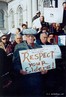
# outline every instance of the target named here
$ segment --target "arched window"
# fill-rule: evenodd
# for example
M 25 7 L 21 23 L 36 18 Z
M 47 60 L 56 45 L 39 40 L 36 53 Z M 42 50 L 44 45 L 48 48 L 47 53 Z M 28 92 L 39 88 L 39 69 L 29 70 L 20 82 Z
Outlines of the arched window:
M 2 10 L 0 10 L 0 28 L 4 28 L 4 11 Z
M 22 26 L 21 25 L 23 21 L 23 10 L 21 6 L 19 5 L 17 9 L 17 16 L 18 22 L 18 26 Z
M 53 5 L 53 1 L 55 3 L 54 6 L 56 9 L 58 6 L 58 0 L 50 0 L 52 7 Z
M 14 28 L 15 27 L 14 20 L 14 13 L 12 9 L 10 11 L 10 23 L 11 21 L 10 25 L 11 23 L 11 28 Z
M 50 5 L 50 1 L 52 0 L 43 0 L 43 7 L 49 7 Z

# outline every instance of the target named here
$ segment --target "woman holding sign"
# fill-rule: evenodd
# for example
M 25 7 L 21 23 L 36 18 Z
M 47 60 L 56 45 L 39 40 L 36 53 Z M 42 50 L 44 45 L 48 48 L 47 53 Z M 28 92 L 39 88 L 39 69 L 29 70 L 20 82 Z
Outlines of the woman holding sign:
M 34 96 L 38 95 L 42 95 L 43 91 L 43 86 L 42 85 L 43 81 L 42 83 L 42 78 L 43 76 L 41 75 L 47 73 L 46 69 L 45 71 L 43 70 L 39 71 L 41 72 L 28 74 L 28 72 L 23 70 L 20 60 L 19 51 L 22 50 L 20 51 L 25 50 L 32 49 L 41 48 L 41 46 L 37 45 L 39 44 L 34 43 L 35 36 L 36 34 L 36 30 L 32 29 L 25 29 L 24 31 L 23 29 L 23 34 L 27 35 L 26 36 L 26 42 L 23 42 L 17 45 L 16 46 L 14 51 L 13 60 L 14 71 L 16 75 L 16 81 L 18 85 L 17 87 L 19 92 L 18 95 L 25 95 L 23 96 L 27 95 Z M 24 57 L 27 59 L 28 61 L 28 57 Z

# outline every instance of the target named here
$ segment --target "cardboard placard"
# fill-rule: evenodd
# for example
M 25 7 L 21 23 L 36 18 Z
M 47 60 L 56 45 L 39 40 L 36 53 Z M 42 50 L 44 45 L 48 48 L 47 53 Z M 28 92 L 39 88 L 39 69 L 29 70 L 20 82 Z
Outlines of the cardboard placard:
M 62 23 L 63 17 L 63 8 L 44 8 L 44 12 L 45 22 L 54 23 Z
M 39 48 L 39 49 L 25 50 L 19 51 L 20 57 L 22 68 L 23 70 L 28 72 L 29 73 L 40 72 L 42 70 L 48 70 L 56 68 L 55 61 L 54 51 L 52 48 L 51 50 L 47 48 Z

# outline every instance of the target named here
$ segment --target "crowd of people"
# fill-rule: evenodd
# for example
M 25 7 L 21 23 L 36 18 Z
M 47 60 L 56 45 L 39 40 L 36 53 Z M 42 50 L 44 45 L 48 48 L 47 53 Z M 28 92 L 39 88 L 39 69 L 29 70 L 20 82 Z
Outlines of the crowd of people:
M 21 95 L 38 96 L 38 95 L 40 96 L 49 91 L 49 92 L 53 90 L 56 85 L 56 89 L 57 88 L 57 84 L 61 84 L 59 83 L 61 82 L 57 83 L 58 79 L 55 73 L 56 73 L 56 70 L 46 71 L 48 70 L 42 70 L 38 73 L 29 74 L 28 76 L 27 72 L 22 70 L 19 54 L 20 49 L 21 50 L 34 49 L 38 48 L 42 48 L 41 44 L 42 45 L 53 45 L 57 44 L 58 46 L 58 36 L 61 35 L 66 35 L 66 22 L 64 19 L 62 24 L 58 23 L 54 23 L 50 24 L 46 22 L 45 21 L 44 16 L 42 16 L 40 11 L 39 10 L 34 18 L 33 16 L 32 22 L 38 18 L 39 18 L 41 26 L 40 28 L 36 27 L 28 28 L 28 25 L 26 24 L 22 24 L 22 29 L 18 28 L 17 28 L 15 33 L 13 37 L 10 36 L 12 36 L 11 32 L 10 34 L 4 34 L 4 33 L 0 31 L 0 67 L 0 78 L 1 82 L 0 87 L 2 91 L 1 93 L 5 93 L 0 95 L 8 95 L 10 93 L 10 95 L 17 95 L 17 96 Z M 66 2 L 64 2 L 64 14 L 66 14 Z M 66 17 L 64 17 L 65 18 L 66 20 Z M 9 93 L 8 92 L 9 90 Z

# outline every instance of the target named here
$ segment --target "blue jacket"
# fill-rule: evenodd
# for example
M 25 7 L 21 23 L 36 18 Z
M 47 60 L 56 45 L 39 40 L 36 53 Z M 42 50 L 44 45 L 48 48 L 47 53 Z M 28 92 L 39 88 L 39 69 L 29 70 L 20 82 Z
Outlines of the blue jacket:
M 29 45 L 28 47 L 28 45 L 25 41 L 21 43 L 16 45 L 14 50 L 13 59 L 13 64 L 14 70 L 18 73 L 19 73 L 21 69 L 22 69 L 20 60 L 19 51 L 22 50 L 32 49 Z M 41 46 L 39 46 L 39 45 L 35 43 L 33 49 L 39 48 L 41 48 Z

